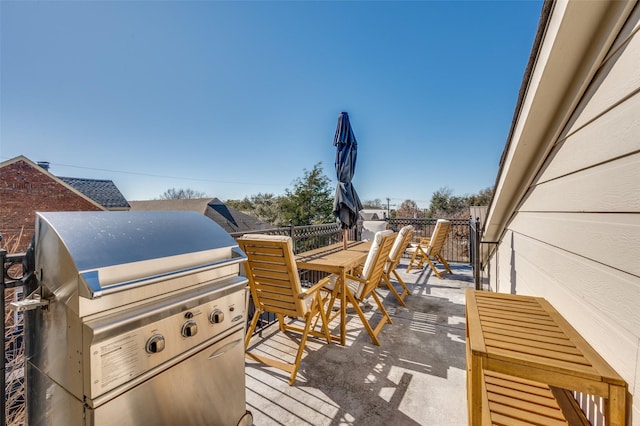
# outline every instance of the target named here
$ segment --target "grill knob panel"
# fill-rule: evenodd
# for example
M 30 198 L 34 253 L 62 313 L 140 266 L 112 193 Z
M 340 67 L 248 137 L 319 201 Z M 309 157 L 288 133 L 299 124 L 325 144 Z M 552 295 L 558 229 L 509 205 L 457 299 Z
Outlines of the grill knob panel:
M 218 324 L 223 322 L 224 320 L 224 314 L 221 310 L 216 308 L 210 313 L 209 317 L 209 321 L 213 324 Z
M 181 333 L 183 337 L 191 337 L 196 335 L 197 333 L 197 323 L 193 320 L 188 320 L 183 324 L 182 328 Z
M 155 334 L 148 339 L 146 343 L 146 352 L 151 354 L 154 353 L 158 353 L 164 350 L 165 346 L 165 340 L 163 335 L 159 334 Z

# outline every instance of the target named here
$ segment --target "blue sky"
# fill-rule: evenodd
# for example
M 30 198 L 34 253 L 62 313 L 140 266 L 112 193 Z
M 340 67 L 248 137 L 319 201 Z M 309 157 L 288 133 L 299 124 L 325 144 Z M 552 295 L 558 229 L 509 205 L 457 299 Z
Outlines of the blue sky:
M 264 193 L 282 194 L 318 162 L 335 184 L 333 137 L 339 112 L 348 111 L 358 144 L 358 158 L 353 183 L 362 200 L 379 199 L 397 206 L 409 198 L 425 209 L 434 191 L 447 186 L 456 195 L 472 194 L 493 185 L 514 112 L 517 97 L 537 27 L 542 1 L 352 2 L 83 1 L 17 2 L 0 1 L 0 161 L 23 155 L 34 161 L 50 161 L 53 175 L 113 180 L 128 200 L 154 199 L 170 188 L 190 188 L 224 200 Z

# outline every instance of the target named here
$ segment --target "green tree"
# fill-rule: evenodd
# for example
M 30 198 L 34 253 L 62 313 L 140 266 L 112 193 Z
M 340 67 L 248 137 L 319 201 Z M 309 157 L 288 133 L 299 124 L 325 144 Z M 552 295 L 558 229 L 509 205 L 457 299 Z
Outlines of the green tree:
M 256 195 L 252 195 L 251 200 L 254 207 L 253 212 L 257 218 L 264 222 L 272 224 L 275 226 L 280 226 L 284 225 L 284 219 L 282 218 L 281 205 L 282 198 L 270 193 L 259 193 Z
M 442 187 L 433 193 L 431 198 L 430 205 L 427 216 L 431 218 L 438 217 L 444 217 L 449 208 L 449 200 L 451 196 L 452 192 L 448 187 Z
M 454 218 L 462 214 L 466 214 L 468 217 L 468 205 L 465 197 L 455 196 L 452 195 L 452 190 L 447 187 L 442 187 L 433 193 L 427 216 L 431 218 L 441 218 L 445 217 Z
M 252 213 L 254 209 L 254 206 L 249 197 L 245 196 L 243 200 L 225 200 L 225 204 L 240 211 L 244 212 L 248 214 Z
M 468 206 L 487 206 L 490 204 L 493 194 L 493 187 L 487 187 L 487 188 L 480 190 L 478 194 L 475 194 L 468 197 Z
M 329 223 L 335 220 L 332 214 L 333 206 L 333 189 L 330 185 L 330 180 L 323 172 L 322 163 L 320 162 L 315 165 L 311 171 L 304 169 L 304 176 L 295 180 L 293 189 L 285 189 L 285 195 L 281 199 L 279 205 L 280 206 L 281 218 L 285 223 L 292 222 L 294 226 Z
M 493 192 L 492 188 L 487 188 L 482 190 L 477 194 L 465 196 L 454 196 L 451 189 L 447 187 L 442 187 L 433 193 L 427 215 L 430 218 L 468 218 L 469 214 L 469 207 L 475 205 L 488 205 L 490 201 Z
M 228 200 L 225 202 L 227 205 L 257 218 L 263 222 L 271 224 L 275 226 L 287 225 L 282 217 L 281 206 L 282 197 L 276 196 L 270 193 L 259 193 L 248 197 L 246 197 L 242 200 Z
M 160 200 L 189 199 L 205 198 L 205 193 L 191 189 L 180 189 L 170 188 L 160 195 Z

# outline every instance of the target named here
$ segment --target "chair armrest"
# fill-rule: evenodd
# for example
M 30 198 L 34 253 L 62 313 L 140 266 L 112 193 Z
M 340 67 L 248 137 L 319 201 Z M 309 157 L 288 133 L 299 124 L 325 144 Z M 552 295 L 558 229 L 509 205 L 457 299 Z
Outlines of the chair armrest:
M 307 297 L 313 293 L 318 291 L 327 284 L 330 280 L 330 276 L 328 276 L 320 280 L 315 284 L 312 286 L 308 288 L 303 292 L 298 295 L 298 298 L 302 299 L 306 299 Z
M 355 267 L 352 272 L 352 275 L 361 275 L 364 267 L 364 265 L 360 265 L 356 267 Z
M 369 281 L 360 277 L 350 274 L 346 274 L 346 278 L 351 280 L 359 282 L 365 284 Z

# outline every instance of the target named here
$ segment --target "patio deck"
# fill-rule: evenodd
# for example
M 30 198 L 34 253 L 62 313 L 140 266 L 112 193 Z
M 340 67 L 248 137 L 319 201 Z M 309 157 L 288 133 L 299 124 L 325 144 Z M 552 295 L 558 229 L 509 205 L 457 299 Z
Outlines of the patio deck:
M 404 259 L 398 270 L 412 292 L 405 300 L 407 307 L 401 307 L 386 287 L 378 287 L 378 293 L 384 297 L 384 304 L 393 320 L 393 324 L 386 324 L 380 334 L 381 346 L 374 346 L 352 308 L 347 322 L 347 345 L 343 347 L 335 343 L 329 345 L 313 338 L 309 339 L 296 382 L 293 386 L 288 386 L 288 374 L 246 359 L 246 386 L 247 408 L 252 412 L 255 426 L 280 425 L 467 425 L 465 378 L 465 311 L 464 290 L 474 286 L 471 266 L 467 264 L 451 264 L 454 275 L 445 275 L 441 281 L 427 268 L 404 273 L 408 259 Z M 251 343 L 251 348 L 294 358 L 296 348 L 287 337 L 280 335 L 276 324 L 263 332 L 263 341 L 256 335 Z M 339 326 L 337 318 L 330 326 L 332 333 L 338 333 Z M 366 315 L 380 316 L 373 307 Z

